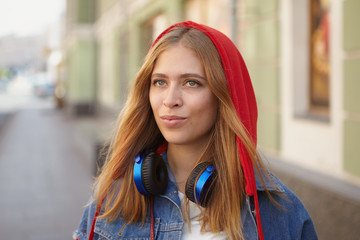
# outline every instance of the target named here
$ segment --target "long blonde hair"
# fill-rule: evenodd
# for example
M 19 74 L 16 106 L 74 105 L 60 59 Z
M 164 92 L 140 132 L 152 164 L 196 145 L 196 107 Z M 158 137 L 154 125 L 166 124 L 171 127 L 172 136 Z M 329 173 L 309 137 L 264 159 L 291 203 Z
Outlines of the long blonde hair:
M 140 221 L 144 222 L 150 197 L 142 195 L 137 191 L 133 178 L 133 168 L 135 155 L 146 148 L 155 149 L 165 141 L 155 122 L 149 101 L 150 78 L 156 61 L 160 54 L 176 44 L 180 44 L 196 53 L 203 65 L 205 74 L 211 90 L 218 100 L 218 110 L 217 119 L 208 144 L 199 163 L 209 157 L 216 166 L 217 172 L 217 180 L 213 191 L 217 193 L 216 197 L 212 197 L 208 205 L 201 214 L 200 219 L 202 223 L 202 231 L 219 232 L 224 230 L 231 239 L 243 239 L 243 233 L 241 227 L 241 210 L 244 204 L 245 196 L 245 183 L 244 176 L 240 162 L 236 136 L 240 138 L 259 173 L 262 168 L 261 159 L 256 150 L 256 146 L 248 135 L 246 130 L 238 116 L 228 91 L 227 83 L 219 54 L 212 42 L 205 34 L 198 30 L 190 28 L 174 28 L 160 39 L 150 50 L 143 65 L 137 75 L 126 104 L 119 116 L 117 130 L 111 142 L 106 161 L 101 173 L 94 184 L 95 199 L 99 204 L 106 196 L 106 201 L 103 206 L 103 213 L 100 217 L 105 218 L 109 221 L 114 221 L 120 214 L 123 219 L 129 223 Z

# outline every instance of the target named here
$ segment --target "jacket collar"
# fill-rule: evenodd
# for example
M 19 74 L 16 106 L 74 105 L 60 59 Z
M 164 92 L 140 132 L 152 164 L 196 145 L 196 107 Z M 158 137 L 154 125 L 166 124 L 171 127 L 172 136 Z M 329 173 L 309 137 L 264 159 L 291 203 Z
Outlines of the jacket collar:
M 264 184 L 261 180 L 261 178 L 255 169 L 254 168 L 256 184 L 257 191 L 265 191 L 266 188 L 268 191 L 277 192 L 283 192 L 285 191 L 282 184 L 278 178 L 274 176 L 271 172 L 268 172 L 268 176 L 270 177 L 266 177 L 266 175 L 262 173 L 262 175 L 264 179 Z
M 278 178 L 274 176 L 271 172 L 268 172 L 268 178 L 263 172 L 262 175 L 264 179 L 264 184 L 261 180 L 261 178 L 258 173 L 254 169 L 255 175 L 256 185 L 257 191 L 265 191 L 266 188 L 268 191 L 279 192 L 284 192 L 283 186 L 282 185 Z M 177 188 L 175 182 L 176 182 L 174 177 L 171 171 L 170 170 L 167 158 L 167 152 L 166 150 L 161 153 L 161 154 L 167 166 L 169 179 L 170 182 L 174 183 L 169 186 L 166 190 L 166 192 L 162 195 L 168 195 L 172 196 L 174 192 L 177 192 Z

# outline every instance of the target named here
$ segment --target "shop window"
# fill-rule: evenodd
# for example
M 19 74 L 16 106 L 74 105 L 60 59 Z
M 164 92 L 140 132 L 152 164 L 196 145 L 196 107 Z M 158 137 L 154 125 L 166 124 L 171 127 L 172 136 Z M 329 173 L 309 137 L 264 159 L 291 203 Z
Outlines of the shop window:
M 330 66 L 330 47 L 329 43 L 330 41 L 329 31 L 330 27 L 329 16 L 329 0 L 310 0 L 310 57 L 310 79 L 309 86 L 310 90 L 309 95 L 309 113 L 312 114 L 323 116 L 329 115 L 330 101 L 330 75 L 331 71 Z

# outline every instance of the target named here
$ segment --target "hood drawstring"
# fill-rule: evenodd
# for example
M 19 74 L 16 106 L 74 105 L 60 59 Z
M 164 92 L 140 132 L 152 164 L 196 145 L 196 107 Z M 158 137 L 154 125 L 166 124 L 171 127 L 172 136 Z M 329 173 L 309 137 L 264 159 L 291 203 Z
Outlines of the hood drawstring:
M 91 229 L 90 231 L 88 240 L 93 240 L 94 236 L 94 232 L 96 221 L 97 218 L 100 212 L 101 208 L 101 204 L 98 203 L 97 206 L 95 214 L 92 222 Z
M 155 240 L 155 236 L 154 231 L 155 233 L 154 227 L 155 229 L 154 224 L 154 217 L 153 213 L 154 205 L 154 198 L 152 195 L 150 202 L 150 206 L 151 218 L 151 222 L 150 237 L 151 240 Z

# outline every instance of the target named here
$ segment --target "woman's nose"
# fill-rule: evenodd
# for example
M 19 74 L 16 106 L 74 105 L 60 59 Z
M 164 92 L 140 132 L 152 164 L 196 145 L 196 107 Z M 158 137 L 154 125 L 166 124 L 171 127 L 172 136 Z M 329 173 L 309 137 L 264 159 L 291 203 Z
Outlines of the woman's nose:
M 178 87 L 174 85 L 170 85 L 165 94 L 165 96 L 163 102 L 164 105 L 169 108 L 182 106 L 183 102 L 182 100 L 181 91 Z

